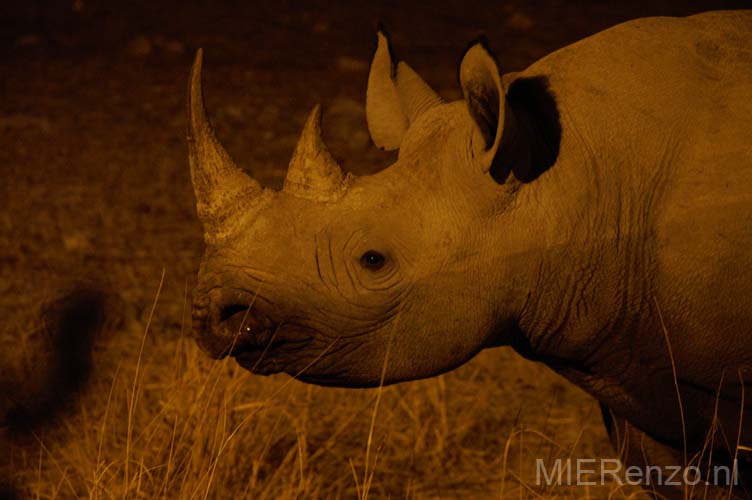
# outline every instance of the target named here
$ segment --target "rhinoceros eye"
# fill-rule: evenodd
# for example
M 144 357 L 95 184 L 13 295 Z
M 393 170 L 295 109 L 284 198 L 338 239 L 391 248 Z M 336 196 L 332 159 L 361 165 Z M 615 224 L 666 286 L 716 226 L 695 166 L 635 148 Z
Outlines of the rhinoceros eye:
M 360 264 L 365 268 L 372 270 L 377 270 L 381 269 L 384 265 L 386 261 L 386 257 L 382 254 L 376 251 L 372 250 L 368 250 L 361 256 L 360 260 Z

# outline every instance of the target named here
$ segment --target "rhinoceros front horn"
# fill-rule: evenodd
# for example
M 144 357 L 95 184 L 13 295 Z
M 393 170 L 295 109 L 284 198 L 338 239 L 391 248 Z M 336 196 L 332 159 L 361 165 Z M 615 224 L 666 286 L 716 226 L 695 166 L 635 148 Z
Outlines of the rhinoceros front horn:
M 320 106 L 316 105 L 310 113 L 298 142 L 286 175 L 283 191 L 298 197 L 318 201 L 333 201 L 339 198 L 345 190 L 345 181 L 342 170 L 329 152 L 323 140 L 321 133 L 321 115 Z
M 207 116 L 202 89 L 202 50 L 199 48 L 192 68 L 188 91 L 188 129 L 187 138 L 192 182 L 197 202 L 197 213 L 204 226 L 205 238 L 208 242 L 217 242 L 228 234 L 239 215 L 248 210 L 263 190 L 259 184 L 239 169 L 217 139 Z

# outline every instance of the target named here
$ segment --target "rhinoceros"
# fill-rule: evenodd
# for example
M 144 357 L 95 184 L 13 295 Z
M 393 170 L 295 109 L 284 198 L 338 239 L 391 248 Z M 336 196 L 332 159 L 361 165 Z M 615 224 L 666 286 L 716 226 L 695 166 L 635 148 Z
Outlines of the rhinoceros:
M 345 174 L 322 142 L 319 106 L 309 114 L 280 191 L 264 187 L 238 168 L 215 136 L 203 102 L 200 49 L 189 82 L 188 135 L 190 170 L 206 245 L 194 295 L 193 321 L 199 344 L 214 357 L 232 356 L 244 367 L 258 374 L 285 372 L 312 384 L 362 388 L 434 376 L 460 366 L 486 347 L 511 346 L 527 359 L 541 361 L 601 402 L 607 427 L 627 463 L 653 465 L 735 464 L 737 477 L 752 479 L 744 451 L 752 442 L 752 394 L 743 395 L 752 375 L 752 11 L 709 12 L 684 18 L 644 18 L 621 24 L 552 53 L 520 72 L 503 74 L 484 39 L 470 45 L 460 61 L 459 79 L 464 99 L 446 103 L 409 65 L 394 58 L 387 35 L 380 30 L 369 76 L 365 106 L 368 129 L 376 147 L 399 151 L 396 163 L 371 176 Z

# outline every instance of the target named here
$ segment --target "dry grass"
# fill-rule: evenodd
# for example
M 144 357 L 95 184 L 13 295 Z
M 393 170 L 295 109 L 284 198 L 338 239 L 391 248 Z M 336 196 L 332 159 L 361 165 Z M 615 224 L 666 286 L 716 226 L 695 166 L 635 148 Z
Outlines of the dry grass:
M 24 439 L 0 429 L 0 473 L 31 499 L 222 498 L 630 498 L 636 490 L 616 487 L 551 489 L 535 486 L 535 458 L 612 457 L 596 402 L 545 368 L 522 360 L 506 348 L 483 352 L 469 364 L 444 376 L 375 390 L 337 390 L 304 385 L 285 376 L 255 377 L 228 361 L 211 362 L 187 336 L 187 298 L 202 247 L 185 157 L 184 91 L 193 48 L 212 48 L 207 63 L 207 96 L 217 130 L 231 154 L 265 183 L 279 185 L 307 110 L 318 100 L 332 111 L 324 120 L 332 149 L 348 170 L 363 174 L 389 163 L 389 157 L 369 145 L 362 108 L 366 75 L 351 69 L 331 69 L 336 56 L 355 57 L 365 69 L 372 50 L 372 22 L 388 8 L 367 15 L 358 8 L 294 8 L 282 18 L 275 3 L 265 15 L 253 1 L 240 16 L 238 2 L 205 4 L 207 8 L 164 2 L 164 17 L 155 30 L 171 26 L 186 52 L 181 55 L 124 56 L 118 39 L 102 50 L 105 57 L 84 51 L 67 58 L 41 47 L 2 62 L 3 88 L 9 98 L 2 101 L 0 251 L 0 387 L 32 399 L 42 391 L 49 357 L 38 309 L 81 274 L 101 277 L 124 303 L 123 324 L 113 324 L 95 343 L 90 381 L 78 395 L 70 395 L 63 416 Z M 503 26 L 515 3 L 500 10 L 461 7 L 451 16 L 427 16 L 419 3 L 406 4 L 387 19 L 418 69 L 448 97 L 459 91 L 455 81 L 457 51 L 484 25 Z M 513 36 L 494 38 L 506 68 L 515 70 L 584 33 L 631 16 L 626 8 L 574 6 L 565 16 L 557 9 L 537 9 L 533 28 L 514 27 Z M 77 32 L 83 46 L 102 47 L 102 35 L 142 23 L 152 9 L 135 9 L 92 20 L 89 31 Z M 319 34 L 306 31 L 320 17 L 332 26 Z M 205 23 L 224 7 L 226 22 Z M 409 50 L 408 40 L 420 41 L 420 50 Z M 262 40 L 275 50 L 254 50 Z M 426 23 L 416 34 L 414 18 Z M 7 410 L 5 399 L 0 399 L 0 416 Z M 156 301 L 162 269 L 167 270 Z M 125 43 L 137 34 L 126 32 Z
M 498 349 L 485 353 L 462 369 L 437 378 L 373 390 L 326 389 L 305 385 L 285 376 L 259 377 L 249 374 L 230 361 L 212 362 L 183 333 L 170 340 L 161 339 L 150 314 L 145 322 L 132 320 L 95 350 L 93 378 L 71 412 L 54 428 L 38 432 L 30 441 L 10 443 L 4 471 L 31 498 L 89 498 L 93 499 L 160 498 L 182 499 L 235 498 L 272 499 L 303 498 L 575 498 L 632 497 L 636 490 L 623 490 L 615 485 L 599 489 L 575 488 L 553 490 L 535 485 L 535 458 L 597 457 L 609 452 L 595 402 L 542 367 L 521 360 L 509 351 Z M 153 311 L 159 311 L 159 301 L 155 298 Z

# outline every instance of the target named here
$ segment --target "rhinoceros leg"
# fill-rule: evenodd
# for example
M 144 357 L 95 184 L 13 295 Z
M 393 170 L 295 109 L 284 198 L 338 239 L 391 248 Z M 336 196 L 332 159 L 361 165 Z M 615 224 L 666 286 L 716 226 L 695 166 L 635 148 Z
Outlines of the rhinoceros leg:
M 712 478 L 713 466 L 725 466 L 732 470 L 733 463 L 730 458 L 724 457 L 716 450 L 711 464 L 707 464 L 707 459 L 697 465 L 697 461 L 692 461 L 692 453 L 687 454 L 690 464 L 696 465 L 702 479 L 697 481 L 694 471 L 683 468 L 685 459 L 683 451 L 659 442 L 623 418 L 616 416 L 605 404 L 600 404 L 602 415 L 611 442 L 617 452 L 626 472 L 631 465 L 636 467 L 645 474 L 651 474 L 649 485 L 645 480 L 637 481 L 633 477 L 632 481 L 639 482 L 653 498 L 670 500 L 679 499 L 735 499 L 750 498 L 750 490 L 749 486 L 752 475 L 752 464 L 744 457 L 738 457 L 737 466 L 738 485 L 734 488 L 730 497 L 728 487 L 724 486 L 706 485 L 706 478 Z M 725 483 L 726 474 L 718 473 L 719 484 Z

